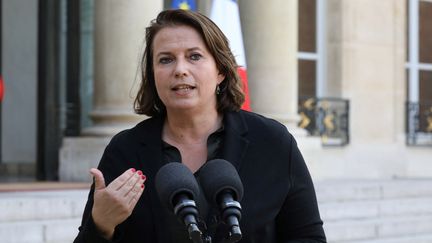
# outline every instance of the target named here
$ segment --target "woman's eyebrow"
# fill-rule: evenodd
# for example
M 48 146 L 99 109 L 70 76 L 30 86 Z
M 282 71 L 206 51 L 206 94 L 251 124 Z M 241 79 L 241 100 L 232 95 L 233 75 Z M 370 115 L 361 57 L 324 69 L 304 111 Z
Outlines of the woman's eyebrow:
M 172 52 L 168 51 L 161 51 L 157 53 L 156 53 L 155 57 L 157 57 L 163 55 L 172 55 Z M 202 51 L 202 48 L 198 47 L 194 47 L 186 49 L 187 52 L 196 51 Z

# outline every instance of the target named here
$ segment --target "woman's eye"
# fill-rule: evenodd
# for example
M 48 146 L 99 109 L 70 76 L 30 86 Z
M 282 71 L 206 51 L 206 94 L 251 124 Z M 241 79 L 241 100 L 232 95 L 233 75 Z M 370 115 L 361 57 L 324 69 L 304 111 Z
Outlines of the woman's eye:
M 199 54 L 192 54 L 190 57 L 190 59 L 195 61 L 200 60 L 202 56 Z
M 161 58 L 159 59 L 159 63 L 163 64 L 167 64 L 171 62 L 172 60 L 173 59 L 166 57 Z

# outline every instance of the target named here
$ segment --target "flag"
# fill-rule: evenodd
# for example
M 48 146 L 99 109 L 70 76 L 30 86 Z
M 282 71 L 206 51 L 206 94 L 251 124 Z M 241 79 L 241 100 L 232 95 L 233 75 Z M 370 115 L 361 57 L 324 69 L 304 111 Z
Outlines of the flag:
M 189 10 L 196 11 L 196 1 L 194 0 L 173 0 L 171 4 L 171 8 L 178 9 Z
M 2 102 L 4 94 L 4 85 L 2 76 L 0 74 L 0 103 Z
M 236 0 L 213 0 L 213 2 L 210 17 L 218 26 L 223 32 L 229 40 L 231 49 L 236 59 L 236 61 L 239 66 L 237 70 L 240 77 L 243 85 L 243 89 L 245 96 L 245 101 L 241 109 L 251 111 L 250 105 L 250 101 L 248 89 L 247 72 L 245 54 L 243 43 L 243 41 L 238 5 Z

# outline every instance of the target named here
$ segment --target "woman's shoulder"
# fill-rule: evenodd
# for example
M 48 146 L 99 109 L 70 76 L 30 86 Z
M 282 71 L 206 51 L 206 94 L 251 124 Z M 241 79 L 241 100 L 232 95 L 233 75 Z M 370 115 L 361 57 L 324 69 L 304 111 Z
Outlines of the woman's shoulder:
M 263 115 L 252 112 L 240 110 L 241 111 L 227 113 L 227 118 L 225 123 L 227 126 L 228 130 L 232 130 L 239 134 L 244 134 L 245 137 L 251 141 L 257 141 L 265 143 L 269 142 L 273 143 L 276 141 L 280 143 L 287 144 L 292 143 L 293 137 L 285 125 L 275 119 L 269 118 Z
M 267 132 L 283 134 L 290 134 L 286 126 L 284 125 L 280 122 L 272 118 L 267 117 L 261 114 L 256 113 L 247 111 L 240 110 L 238 115 L 242 116 L 247 125 L 249 130 L 257 130 L 263 132 Z
M 129 145 L 141 141 L 150 136 L 158 136 L 155 133 L 158 129 L 160 125 L 160 118 L 156 117 L 151 117 L 145 119 L 134 126 L 134 127 L 123 130 L 114 135 L 110 141 L 110 145 L 126 144 Z

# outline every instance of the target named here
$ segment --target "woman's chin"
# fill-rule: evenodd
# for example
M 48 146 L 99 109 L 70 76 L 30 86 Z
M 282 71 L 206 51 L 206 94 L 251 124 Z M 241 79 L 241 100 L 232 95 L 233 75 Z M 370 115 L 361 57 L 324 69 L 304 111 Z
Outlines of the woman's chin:
M 184 102 L 180 103 L 174 104 L 167 106 L 167 110 L 170 111 L 176 112 L 180 112 L 182 111 L 187 112 L 198 108 L 199 107 L 195 104 L 190 102 Z

